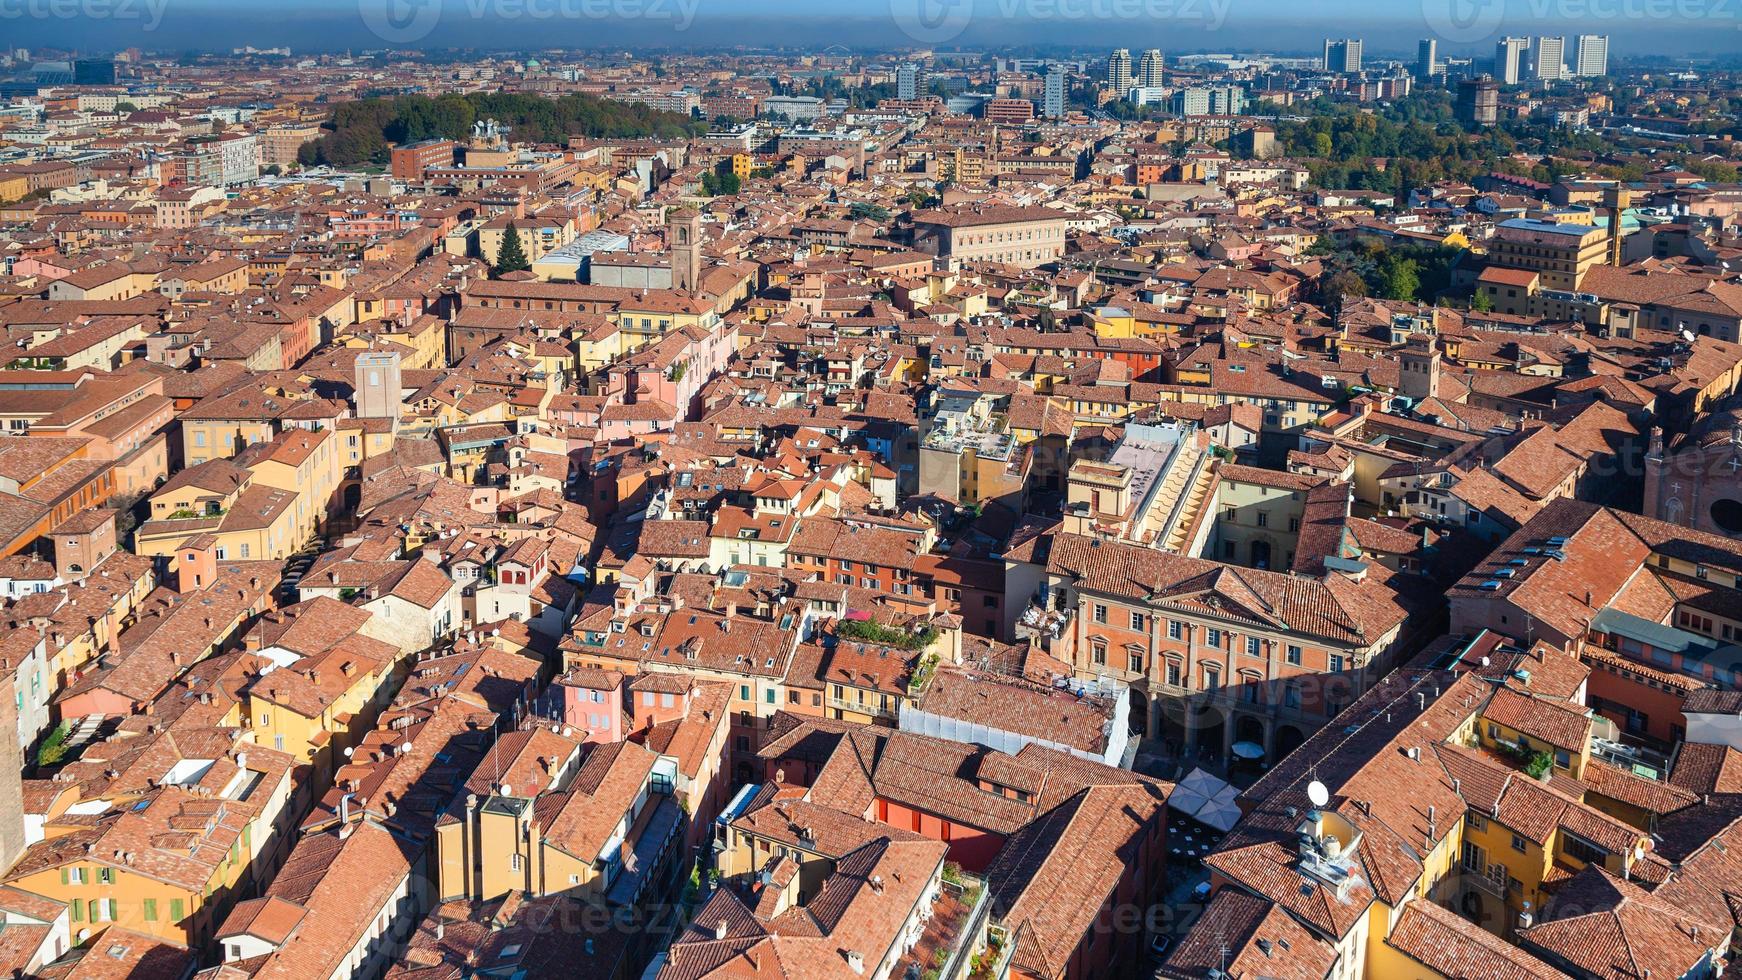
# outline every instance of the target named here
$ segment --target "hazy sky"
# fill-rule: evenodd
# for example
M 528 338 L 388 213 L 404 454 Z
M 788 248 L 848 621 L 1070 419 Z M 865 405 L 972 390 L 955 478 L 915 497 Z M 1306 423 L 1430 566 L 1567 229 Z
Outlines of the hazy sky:
M 219 49 L 246 44 L 321 51 L 399 46 L 504 48 L 630 46 L 642 48 L 704 48 L 742 44 L 855 47 L 958 46 L 1032 52 L 1070 46 L 1160 48 L 1170 53 L 1239 50 L 1316 52 L 1326 35 L 1365 37 L 1371 57 L 1410 52 L 1418 37 L 1438 36 L 1443 53 L 1490 53 L 1495 38 L 1505 33 L 1608 33 L 1616 54 L 1742 55 L 1742 0 L 859 0 L 255 0 L 0 0 L 0 44 L 76 46 L 89 52 L 135 46 L 150 50 Z

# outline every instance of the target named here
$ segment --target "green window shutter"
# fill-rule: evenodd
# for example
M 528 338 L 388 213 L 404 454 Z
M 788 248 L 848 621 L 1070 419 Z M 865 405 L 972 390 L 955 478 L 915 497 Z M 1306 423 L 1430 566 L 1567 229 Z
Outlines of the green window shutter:
M 157 921 L 157 904 L 155 899 L 148 898 L 143 901 L 143 916 L 146 921 Z
M 83 911 L 83 906 L 81 902 L 75 900 L 69 904 L 70 918 L 72 922 L 82 922 L 84 918 Z
M 179 898 L 170 900 L 170 917 L 171 921 L 178 922 L 184 918 L 184 901 Z
M 64 867 L 60 869 L 60 879 L 62 884 L 65 885 L 70 884 L 70 870 Z
M 108 899 L 108 907 L 109 917 L 111 921 L 118 920 L 118 902 L 114 899 Z
M 90 921 L 95 922 L 100 921 L 100 900 L 96 899 L 91 899 L 87 901 L 87 911 Z

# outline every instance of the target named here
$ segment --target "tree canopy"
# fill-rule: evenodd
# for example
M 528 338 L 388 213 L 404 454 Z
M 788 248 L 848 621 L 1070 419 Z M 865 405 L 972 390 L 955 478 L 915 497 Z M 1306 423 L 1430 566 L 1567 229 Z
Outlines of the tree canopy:
M 505 231 L 496 256 L 495 270 L 498 275 L 530 269 L 530 262 L 525 253 L 515 224 L 510 222 Z
M 705 123 L 683 114 L 659 111 L 644 106 L 574 94 L 553 99 L 521 93 L 446 94 L 435 98 L 418 95 L 370 98 L 336 105 L 324 135 L 302 148 L 298 159 L 306 165 L 323 164 L 342 167 L 387 163 L 392 144 L 405 144 L 433 138 L 466 139 L 478 119 L 495 119 L 509 127 L 517 140 L 562 144 L 571 136 L 612 138 L 675 137 L 697 135 L 705 130 Z

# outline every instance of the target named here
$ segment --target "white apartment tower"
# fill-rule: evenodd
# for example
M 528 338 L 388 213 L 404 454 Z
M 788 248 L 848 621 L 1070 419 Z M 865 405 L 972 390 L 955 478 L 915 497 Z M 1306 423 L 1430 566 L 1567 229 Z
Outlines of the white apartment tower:
M 1044 82 L 1043 115 L 1050 119 L 1059 119 L 1064 117 L 1066 108 L 1067 80 L 1064 67 L 1060 65 L 1053 65 L 1047 71 Z
M 1122 96 L 1131 89 L 1133 82 L 1133 73 L 1131 56 L 1128 49 L 1120 48 L 1113 51 L 1109 59 L 1107 75 L 1107 83 L 1109 88 Z
M 914 63 L 904 63 L 898 67 L 896 75 L 897 79 L 897 98 L 904 101 L 911 101 L 919 97 L 921 87 L 922 71 L 920 66 Z
M 1152 48 L 1145 51 L 1142 55 L 1138 67 L 1136 85 L 1140 87 L 1149 88 L 1161 87 L 1164 83 L 1164 59 L 1160 50 Z
M 1495 57 L 1494 78 L 1504 85 L 1518 85 L 1524 80 L 1525 55 L 1531 45 L 1527 37 L 1504 37 L 1497 43 Z
M 1356 74 L 1362 71 L 1363 52 L 1364 42 L 1356 37 L 1337 40 L 1326 39 L 1324 43 L 1323 70 L 1328 73 L 1347 74 Z
M 1534 77 L 1539 80 L 1558 80 L 1566 76 L 1565 57 L 1565 37 L 1539 36 L 1536 40 L 1534 63 Z
M 1607 73 L 1609 39 L 1607 35 L 1581 35 L 1576 38 L 1575 74 L 1580 77 L 1604 77 Z

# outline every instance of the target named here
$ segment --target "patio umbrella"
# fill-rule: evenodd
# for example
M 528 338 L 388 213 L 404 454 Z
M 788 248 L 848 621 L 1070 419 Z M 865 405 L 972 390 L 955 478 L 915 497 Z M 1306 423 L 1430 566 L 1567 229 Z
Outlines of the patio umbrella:
M 1239 758 L 1252 761 L 1262 759 L 1266 754 L 1262 745 L 1249 741 L 1235 742 L 1231 747 L 1232 754 Z
M 1213 828 L 1224 832 L 1232 829 L 1241 817 L 1241 812 L 1237 804 L 1238 792 L 1230 785 L 1210 799 L 1195 815 L 1195 819 Z

